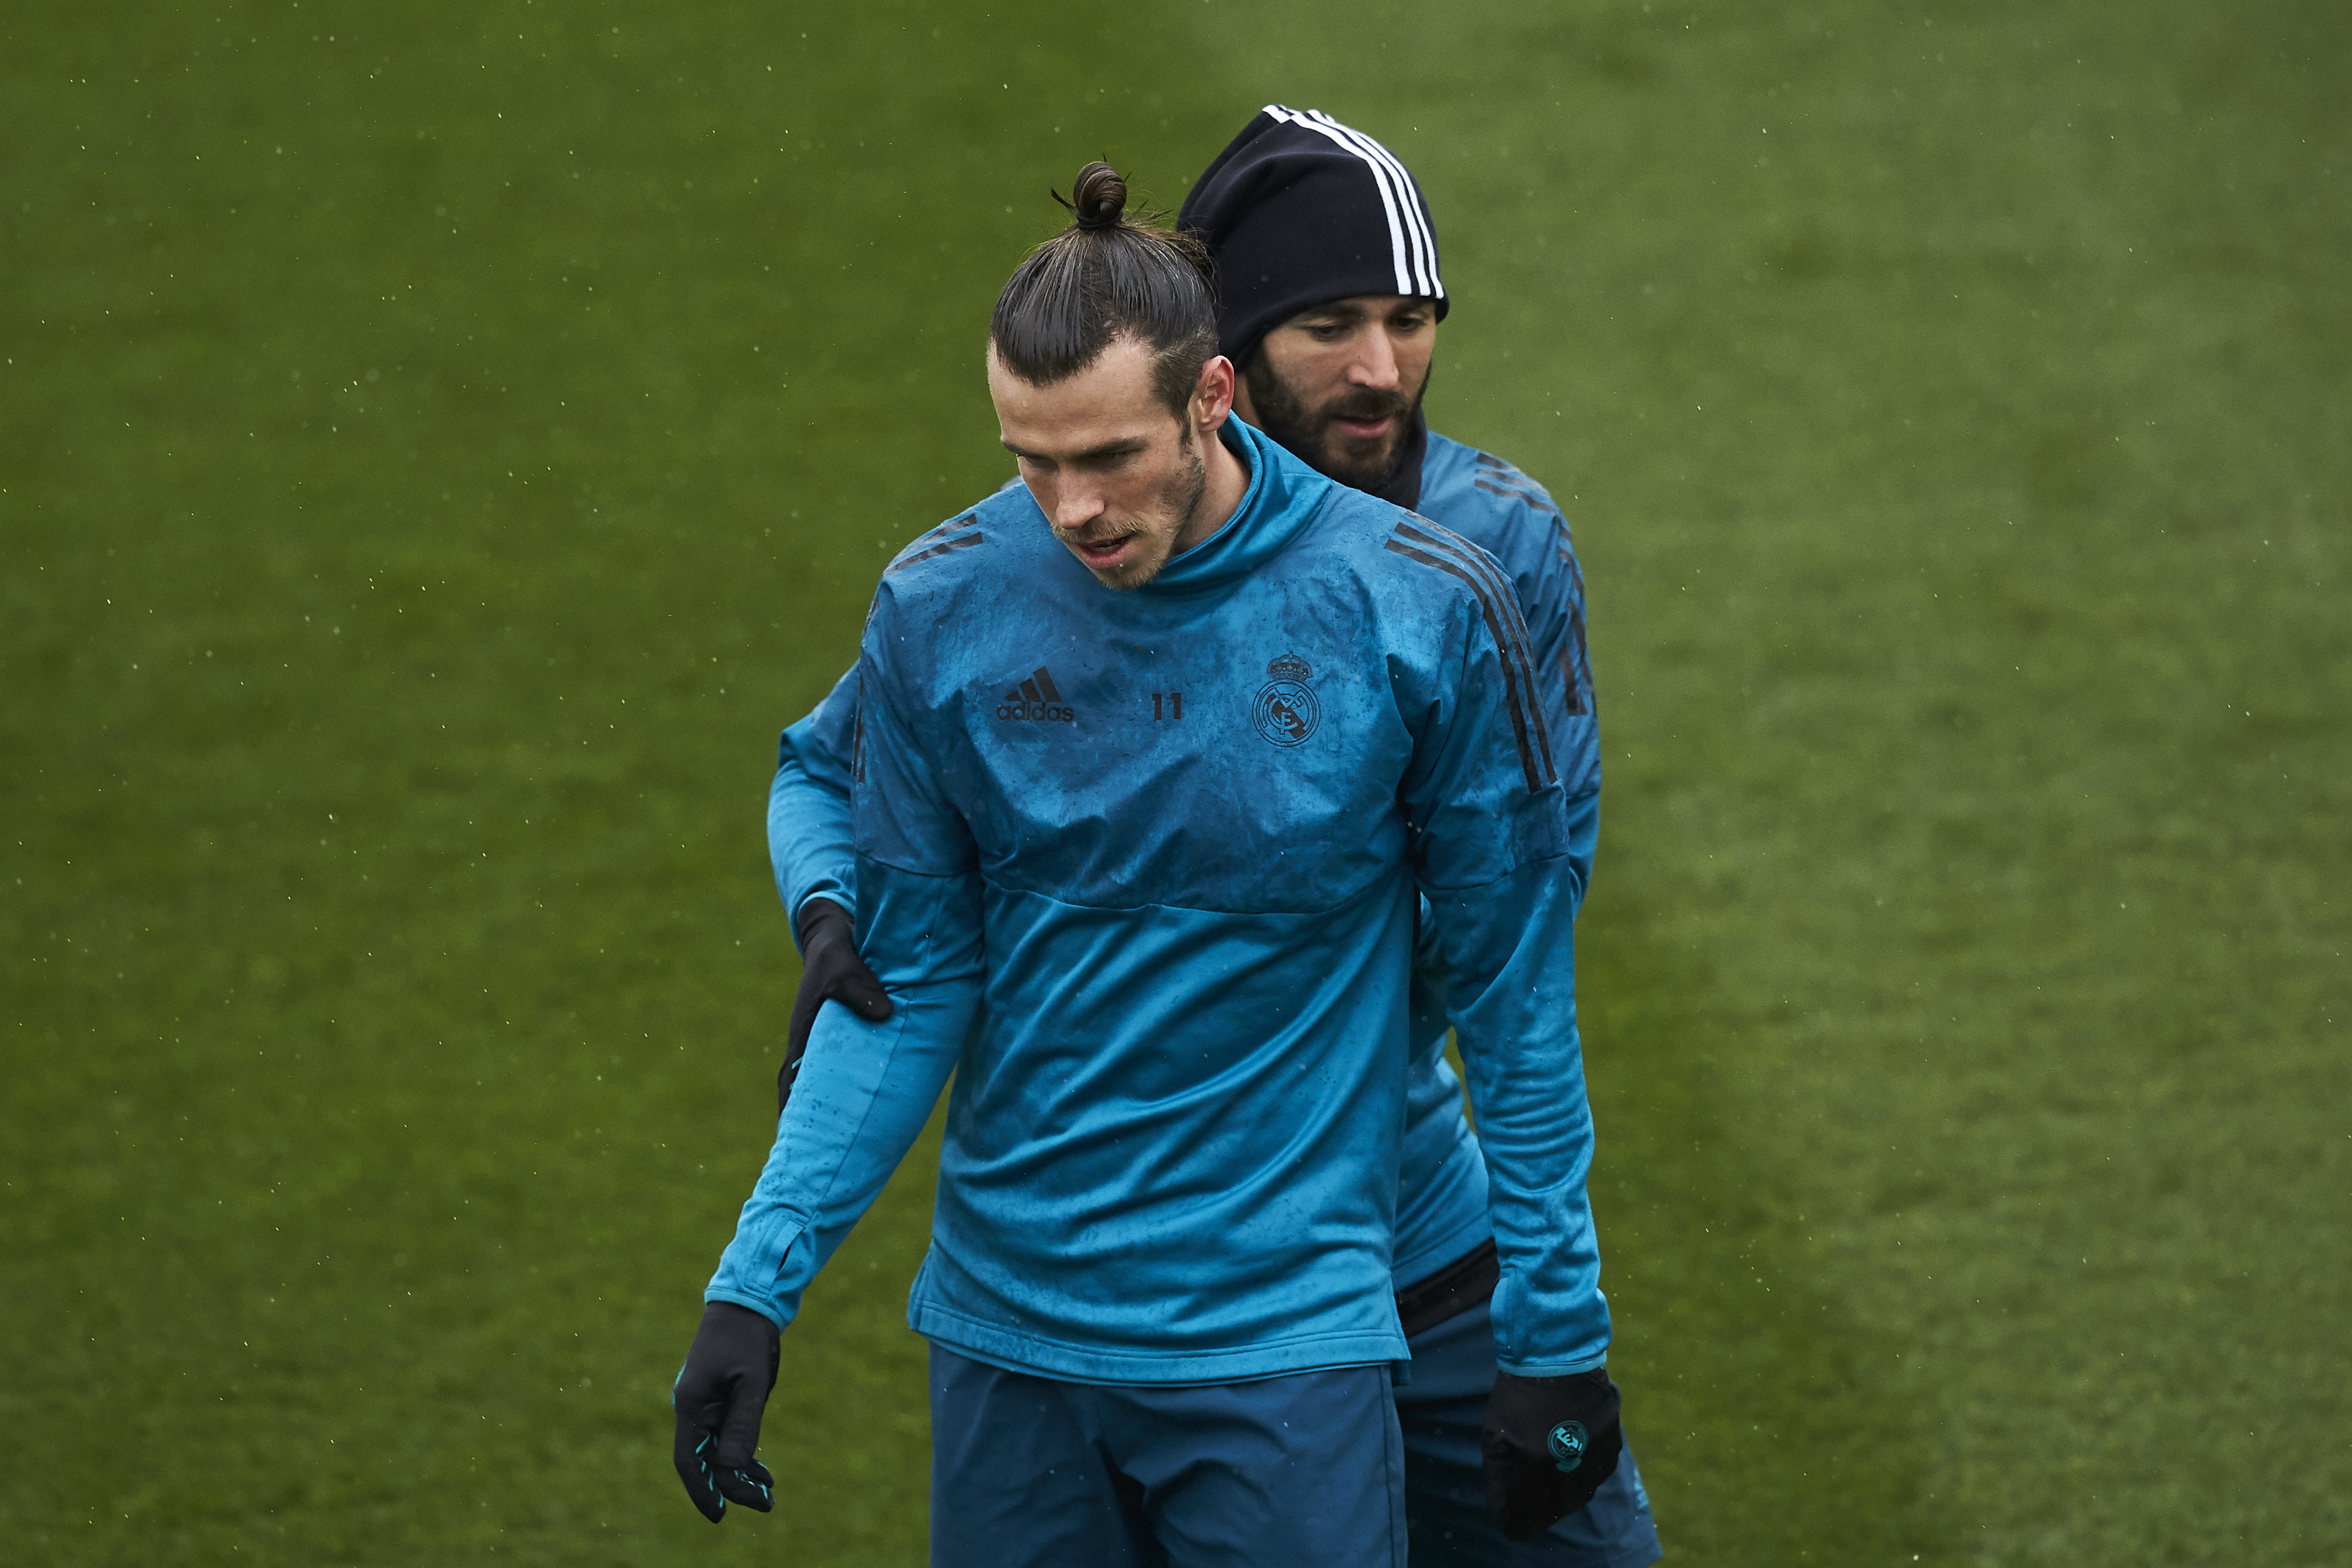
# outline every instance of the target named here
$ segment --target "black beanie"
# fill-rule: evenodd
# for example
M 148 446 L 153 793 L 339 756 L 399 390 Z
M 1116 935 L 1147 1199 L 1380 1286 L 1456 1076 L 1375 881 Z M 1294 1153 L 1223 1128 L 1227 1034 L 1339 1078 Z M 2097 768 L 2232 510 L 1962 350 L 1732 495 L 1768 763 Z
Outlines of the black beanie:
M 1224 149 L 1194 184 L 1179 214 L 1179 227 L 1199 234 L 1214 258 L 1220 351 L 1242 368 L 1268 330 L 1311 306 L 1359 295 L 1401 295 L 1433 298 L 1441 321 L 1448 309 L 1432 222 L 1418 186 L 1401 161 L 1374 141 L 1320 112 L 1268 105 Z

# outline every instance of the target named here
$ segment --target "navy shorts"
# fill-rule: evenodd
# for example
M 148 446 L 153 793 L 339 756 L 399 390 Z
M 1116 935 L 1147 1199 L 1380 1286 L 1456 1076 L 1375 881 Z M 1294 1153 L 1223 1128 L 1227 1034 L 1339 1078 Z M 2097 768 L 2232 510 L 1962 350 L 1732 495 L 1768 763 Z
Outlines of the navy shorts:
M 1173 1386 L 1070 1383 L 1001 1369 L 932 1343 L 929 1356 L 932 1429 L 931 1562 L 937 1568 L 1405 1568 L 1405 1458 L 1386 1364 L 1318 1371 L 1236 1384 Z
M 1393 1392 L 1406 1453 L 1407 1502 L 1412 1568 L 1643 1568 L 1662 1557 L 1662 1549 L 1629 1441 L 1614 1471 L 1588 1507 L 1527 1542 L 1510 1542 L 1486 1511 L 1479 1443 L 1485 1406 L 1496 1374 L 1489 1307 L 1483 1301 L 1410 1338 L 1412 1381 Z

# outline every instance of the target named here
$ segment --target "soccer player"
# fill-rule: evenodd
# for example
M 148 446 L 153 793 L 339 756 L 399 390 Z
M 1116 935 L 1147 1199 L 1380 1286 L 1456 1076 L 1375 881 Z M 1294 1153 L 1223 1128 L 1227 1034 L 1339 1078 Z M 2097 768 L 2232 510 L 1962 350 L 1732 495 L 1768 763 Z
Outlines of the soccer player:
M 1503 1370 L 1486 1408 L 1486 1470 L 1514 1535 L 1576 1510 L 1613 1470 L 1620 1440 L 1585 1178 L 1591 1144 L 1573 1019 L 1571 824 L 1543 692 L 1514 592 L 1493 558 L 1437 526 L 1320 476 L 1238 420 L 1209 296 L 1184 241 L 1123 219 L 1124 184 L 1091 164 L 1075 191 L 1076 221 L 1015 271 L 990 324 L 989 388 L 1024 480 L 916 540 L 883 575 L 861 645 L 849 749 L 857 948 L 896 1005 L 880 1023 L 844 1008 L 815 1011 L 768 1163 L 720 1264 L 677 1391 L 678 1472 L 703 1511 L 772 1504 L 772 1479 L 752 1456 L 784 1326 L 808 1281 L 902 1156 L 953 1073 L 931 1249 L 911 1295 L 909 1321 L 932 1342 L 934 1563 L 1357 1563 L 1403 1558 L 1403 1455 L 1389 1384 L 1406 1350 L 1391 1278 L 1411 1035 L 1406 991 L 1417 920 L 1445 966 L 1445 1000 L 1481 1113 L 1500 1279 L 1491 1316 Z
M 1429 431 L 1423 411 L 1437 329 L 1451 305 L 1440 276 L 1435 230 L 1416 183 L 1400 159 L 1369 136 L 1322 113 L 1272 104 L 1252 120 L 1193 184 L 1178 221 L 1212 248 L 1220 292 L 1220 350 L 1243 371 L 1235 412 L 1324 474 L 1432 518 L 1495 555 L 1510 575 L 1538 655 L 1538 678 L 1560 697 L 1553 737 L 1570 801 L 1574 844 L 1570 858 L 1580 904 L 1593 864 L 1601 770 L 1580 576 L 1567 523 L 1545 489 L 1511 464 Z M 1462 1119 L 1459 1087 L 1444 1059 L 1443 971 L 1425 956 L 1417 978 L 1413 1115 L 1403 1176 L 1397 1282 L 1413 1351 L 1413 1383 L 1398 1391 L 1412 1484 L 1409 1500 L 1415 1566 L 1503 1563 L 1576 1568 L 1642 1568 L 1662 1553 L 1631 1451 L 1591 1505 L 1527 1546 L 1507 1548 L 1481 1505 L 1479 1426 L 1496 1368 L 1487 1347 L 1494 1249 L 1481 1224 L 1477 1144 Z M 1480 1244 L 1454 1259 L 1436 1238 L 1475 1236 Z
M 1580 900 L 1593 861 L 1600 771 L 1580 573 L 1567 525 L 1544 488 L 1510 464 L 1430 432 L 1423 410 L 1438 325 L 1450 308 L 1427 205 L 1402 161 L 1369 137 L 1322 114 L 1274 105 L 1256 115 L 1193 185 L 1179 224 L 1208 245 L 1217 267 L 1220 350 L 1242 371 L 1234 411 L 1324 475 L 1424 515 L 1494 554 L 1507 572 L 1528 624 L 1571 821 L 1571 849 L 1564 865 Z M 1481 1152 L 1462 1114 L 1459 1082 L 1444 1061 L 1444 971 L 1425 949 L 1412 978 L 1413 1045 L 1392 1273 L 1412 1354 L 1411 1382 L 1395 1392 L 1408 1461 L 1408 1513 L 1416 1568 L 1456 1563 L 1580 1568 L 1642 1568 L 1662 1553 L 1631 1451 L 1589 1506 L 1525 1543 L 1509 1543 L 1484 1505 L 1480 1427 L 1496 1376 L 1488 1301 L 1498 1275 Z M 819 1006 L 830 998 L 877 1017 L 889 1002 L 858 959 L 845 910 L 853 909 L 846 752 L 856 703 L 851 675 L 785 737 L 771 798 L 771 842 L 780 890 L 795 918 L 805 963 L 790 1032 L 795 1054 Z

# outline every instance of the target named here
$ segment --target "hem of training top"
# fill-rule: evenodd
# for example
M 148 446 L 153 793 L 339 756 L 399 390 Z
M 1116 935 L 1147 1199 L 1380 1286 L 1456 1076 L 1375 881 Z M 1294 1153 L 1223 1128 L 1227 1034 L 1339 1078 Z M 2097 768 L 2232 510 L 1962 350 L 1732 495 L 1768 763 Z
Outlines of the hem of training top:
M 1005 1370 L 1066 1382 L 1123 1385 L 1216 1385 L 1256 1381 L 1299 1373 L 1408 1361 L 1411 1353 L 1402 1335 L 1394 1331 L 1312 1335 L 1222 1351 L 1160 1353 L 1117 1352 L 1052 1341 L 971 1318 L 929 1302 L 909 1302 L 908 1323 L 915 1332 L 953 1352 Z
M 1078 1386 L 1113 1388 L 1181 1388 L 1233 1386 L 1322 1372 L 1365 1367 L 1391 1369 L 1407 1374 L 1400 1386 L 1410 1383 L 1410 1362 L 1351 1362 L 1339 1365 L 1270 1372 L 1198 1382 L 1155 1382 L 1149 1385 L 1047 1374 L 999 1358 L 976 1354 L 943 1340 L 928 1339 L 934 1348 L 1005 1372 Z
M 1431 1243 L 1415 1237 L 1416 1248 L 1406 1260 L 1393 1268 L 1391 1276 L 1396 1291 L 1402 1292 L 1439 1273 L 1471 1252 L 1492 1241 L 1493 1234 L 1489 1217 L 1483 1204 L 1478 1212 L 1442 1234 L 1441 1239 Z
M 1498 1360 L 1497 1364 L 1500 1370 L 1524 1378 L 1546 1378 L 1571 1375 L 1605 1367 L 1607 1356 L 1604 1352 L 1591 1357 L 1570 1361 L 1525 1364 Z

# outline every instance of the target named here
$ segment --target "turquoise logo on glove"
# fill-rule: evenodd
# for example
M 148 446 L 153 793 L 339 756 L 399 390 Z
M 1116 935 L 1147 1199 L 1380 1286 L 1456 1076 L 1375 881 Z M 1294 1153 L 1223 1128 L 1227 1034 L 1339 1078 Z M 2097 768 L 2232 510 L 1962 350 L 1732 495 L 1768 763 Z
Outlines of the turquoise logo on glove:
M 1571 1472 L 1579 1467 L 1589 1446 L 1589 1436 L 1582 1425 L 1574 1421 L 1568 1421 L 1554 1427 L 1546 1437 L 1547 1448 L 1560 1472 Z

